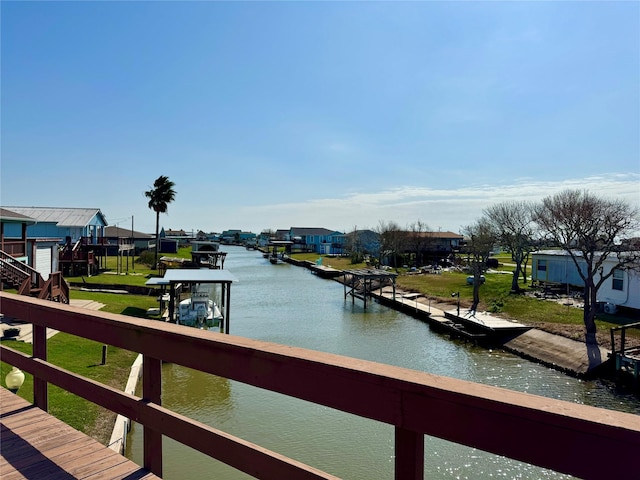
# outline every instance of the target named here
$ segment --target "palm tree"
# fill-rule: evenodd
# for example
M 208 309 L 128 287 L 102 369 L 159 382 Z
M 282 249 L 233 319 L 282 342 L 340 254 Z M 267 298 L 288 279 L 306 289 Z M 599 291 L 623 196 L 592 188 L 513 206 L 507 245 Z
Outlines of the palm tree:
M 153 269 L 157 268 L 159 245 L 159 217 L 160 213 L 166 213 L 168 208 L 168 204 L 172 202 L 175 198 L 176 193 L 173 188 L 175 184 L 169 180 L 167 176 L 160 176 L 154 181 L 153 188 L 151 190 L 144 192 L 145 196 L 149 198 L 148 207 L 156 212 L 156 226 L 155 237 L 156 241 L 154 263 Z

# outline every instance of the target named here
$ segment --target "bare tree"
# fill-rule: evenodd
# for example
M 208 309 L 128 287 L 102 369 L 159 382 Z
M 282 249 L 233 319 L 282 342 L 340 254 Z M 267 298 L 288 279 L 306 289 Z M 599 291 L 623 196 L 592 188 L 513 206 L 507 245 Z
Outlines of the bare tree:
M 405 234 L 396 222 L 392 221 L 385 222 L 380 220 L 377 232 L 380 236 L 380 240 L 381 244 L 379 253 L 380 257 L 380 264 L 382 264 L 384 258 L 387 258 L 394 268 L 398 268 L 398 257 L 403 250 L 403 246 L 405 239 Z
M 467 244 L 465 248 L 467 252 L 473 277 L 473 303 L 470 310 L 475 313 L 480 302 L 479 295 L 479 291 L 481 283 L 481 279 L 487 268 L 487 262 L 496 241 L 497 235 L 492 225 L 486 217 L 482 217 L 473 224 L 463 228 L 461 233 L 467 237 Z
M 545 233 L 560 247 L 568 253 L 573 261 L 580 276 L 584 282 L 584 320 L 586 331 L 586 344 L 597 345 L 595 320 L 597 303 L 597 292 L 604 282 L 613 275 L 615 270 L 637 267 L 640 257 L 639 249 L 629 250 L 621 247 L 621 242 L 625 237 L 634 233 L 640 225 L 638 218 L 638 209 L 621 200 L 610 200 L 593 195 L 587 191 L 565 190 L 555 195 L 547 197 L 536 207 L 534 219 Z M 615 259 L 611 269 L 604 269 L 606 259 Z
M 353 230 L 346 235 L 346 251 L 350 257 L 352 265 L 353 264 L 361 263 L 364 259 L 365 254 L 362 243 L 360 235 L 357 226 L 354 226 Z
M 530 253 L 533 249 L 533 240 L 535 225 L 532 218 L 534 207 L 532 203 L 519 201 L 496 203 L 482 212 L 492 225 L 498 236 L 498 241 L 508 250 L 515 265 L 511 290 L 516 293 L 520 293 L 519 278 L 522 271 L 524 281 L 526 284 L 526 266 Z
M 423 265 L 423 254 L 425 249 L 432 241 L 432 237 L 429 236 L 429 229 L 428 225 L 420 220 L 418 220 L 410 225 L 408 229 L 407 243 L 415 254 L 416 267 L 419 267 Z

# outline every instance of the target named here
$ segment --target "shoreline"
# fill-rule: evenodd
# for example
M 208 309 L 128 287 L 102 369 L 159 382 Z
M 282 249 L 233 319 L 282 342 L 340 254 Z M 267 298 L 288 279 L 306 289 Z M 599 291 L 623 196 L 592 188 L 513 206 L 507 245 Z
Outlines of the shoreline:
M 450 321 L 463 320 L 465 316 L 462 309 L 459 314 L 447 304 L 433 303 L 423 295 L 404 291 L 395 287 L 396 299 L 394 300 L 391 294 L 378 290 L 371 293 L 372 298 L 389 307 L 415 317 L 426 323 L 435 331 L 447 333 L 453 338 L 458 338 L 491 348 L 501 348 L 508 352 L 554 369 L 573 377 L 593 379 L 597 378 L 612 379 L 614 375 L 613 363 L 610 350 L 600 347 L 589 347 L 585 342 L 571 339 L 567 337 L 547 332 L 530 325 L 526 330 L 515 333 L 496 334 L 493 338 L 479 337 L 474 333 L 466 334 L 464 330 L 446 321 L 447 317 Z M 311 262 L 286 258 L 285 261 L 295 266 L 305 267 L 321 278 L 336 281 L 343 284 L 343 271 L 316 265 Z M 474 314 L 491 319 L 503 318 L 494 316 L 486 312 Z M 518 323 L 515 319 L 509 321 Z M 411 298 L 410 302 L 405 299 Z

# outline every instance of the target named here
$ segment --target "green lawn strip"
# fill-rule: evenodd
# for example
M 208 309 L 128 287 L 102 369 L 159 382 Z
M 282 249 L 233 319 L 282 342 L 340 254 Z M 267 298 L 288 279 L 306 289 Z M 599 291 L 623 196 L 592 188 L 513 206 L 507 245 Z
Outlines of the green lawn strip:
M 92 300 L 106 305 L 100 310 L 107 312 L 120 314 L 142 318 L 147 318 L 146 313 L 147 309 L 158 306 L 158 302 L 155 295 L 143 296 L 145 295 L 123 294 L 118 294 L 87 291 L 72 289 L 70 294 L 72 299 L 87 300 Z
M 322 256 L 322 265 L 331 267 L 340 270 L 346 270 L 357 269 L 367 267 L 365 262 L 353 264 L 349 257 L 341 257 L 321 255 L 314 253 L 296 253 L 291 255 L 292 258 L 301 261 L 309 261 L 315 263 Z

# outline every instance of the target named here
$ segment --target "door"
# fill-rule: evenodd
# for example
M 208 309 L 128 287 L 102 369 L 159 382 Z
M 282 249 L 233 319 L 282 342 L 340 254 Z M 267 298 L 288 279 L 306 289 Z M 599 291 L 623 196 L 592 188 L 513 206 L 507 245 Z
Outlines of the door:
M 44 280 L 47 281 L 52 271 L 51 269 L 52 265 L 52 249 L 49 245 L 48 247 L 37 247 L 36 254 L 36 259 L 34 267 L 41 275 Z

